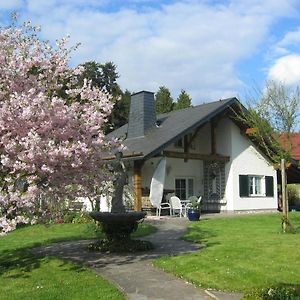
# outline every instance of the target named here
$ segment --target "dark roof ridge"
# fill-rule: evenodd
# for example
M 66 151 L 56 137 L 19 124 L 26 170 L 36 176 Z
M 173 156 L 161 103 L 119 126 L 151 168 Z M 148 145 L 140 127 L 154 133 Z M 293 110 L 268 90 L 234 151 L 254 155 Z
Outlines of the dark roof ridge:
M 160 118 L 163 116 L 166 116 L 170 114 L 184 111 L 188 110 L 197 109 L 204 106 L 213 105 L 217 103 L 218 102 L 227 102 L 232 100 L 236 100 L 239 101 L 237 97 L 229 97 L 231 98 L 220 99 L 215 101 L 204 103 L 199 104 L 194 106 L 189 106 L 191 107 L 184 108 L 177 110 L 173 110 L 169 112 L 163 113 L 158 115 L 157 117 Z

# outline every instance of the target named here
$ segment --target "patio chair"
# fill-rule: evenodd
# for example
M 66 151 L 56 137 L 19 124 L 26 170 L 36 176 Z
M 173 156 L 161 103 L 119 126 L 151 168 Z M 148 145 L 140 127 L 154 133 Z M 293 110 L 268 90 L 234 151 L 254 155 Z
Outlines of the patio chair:
M 180 218 L 183 216 L 185 216 L 185 208 L 183 204 L 182 204 L 180 199 L 176 196 L 173 196 L 171 197 L 170 198 L 171 214 L 172 216 L 178 214 Z
M 169 210 L 169 214 L 171 217 L 171 213 L 170 198 L 172 196 L 174 196 L 174 193 L 168 193 L 165 198 L 166 202 L 160 203 L 159 207 L 156 207 L 156 216 L 160 217 L 161 213 L 161 210 Z
M 171 207 L 169 203 L 160 203 L 159 206 L 156 207 L 156 216 L 159 217 L 161 216 L 161 210 L 167 210 L 165 209 L 169 210 L 170 216 L 171 214 Z

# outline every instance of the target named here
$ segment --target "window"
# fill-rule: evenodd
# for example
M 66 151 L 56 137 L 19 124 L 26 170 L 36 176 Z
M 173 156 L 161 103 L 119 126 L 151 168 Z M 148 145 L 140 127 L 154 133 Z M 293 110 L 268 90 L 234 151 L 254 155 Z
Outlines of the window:
M 190 198 L 189 197 L 194 195 L 194 179 L 192 178 L 176 178 L 175 181 L 175 192 L 176 196 L 183 200 L 186 199 Z
M 273 177 L 271 176 L 249 175 L 239 175 L 239 179 L 240 197 L 251 197 L 260 196 L 273 197 L 274 195 L 274 186 Z
M 252 196 L 256 196 L 263 195 L 263 190 L 262 183 L 264 180 L 265 179 L 261 176 L 248 176 L 248 181 L 249 181 L 248 185 L 249 189 L 249 195 Z
M 190 149 L 196 150 L 194 149 L 196 149 L 195 138 L 194 140 L 192 134 L 185 135 L 186 139 L 184 137 L 179 139 L 179 140 L 176 141 L 174 145 L 177 148 L 184 148 L 185 140 L 188 144 Z M 193 141 L 191 140 L 193 139 Z
M 178 148 L 183 148 L 183 143 L 184 145 L 183 140 L 181 137 L 180 139 L 175 142 L 175 147 Z

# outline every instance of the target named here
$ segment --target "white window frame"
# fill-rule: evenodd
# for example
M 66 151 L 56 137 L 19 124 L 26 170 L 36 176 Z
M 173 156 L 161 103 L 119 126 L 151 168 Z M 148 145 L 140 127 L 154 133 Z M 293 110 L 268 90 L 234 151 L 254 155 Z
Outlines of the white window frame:
M 195 178 L 193 177 L 175 177 L 174 184 L 175 189 L 174 189 L 176 194 L 176 180 L 185 180 L 185 197 L 180 200 L 187 200 L 189 197 L 194 195 L 195 187 Z M 189 181 L 191 180 L 192 182 L 192 190 L 190 190 Z M 181 196 L 180 194 L 179 196 Z
M 265 196 L 265 176 L 255 175 L 248 175 L 249 184 L 248 182 L 249 190 L 249 196 L 252 197 Z

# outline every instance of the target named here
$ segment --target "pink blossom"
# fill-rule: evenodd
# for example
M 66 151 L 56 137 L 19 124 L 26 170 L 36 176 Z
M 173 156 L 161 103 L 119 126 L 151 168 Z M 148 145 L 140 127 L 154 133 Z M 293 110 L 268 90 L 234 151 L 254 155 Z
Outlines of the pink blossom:
M 103 128 L 113 107 L 110 96 L 95 88 L 86 80 L 81 88 L 74 88 L 77 84 L 77 75 L 82 73 L 81 66 L 73 69 L 68 66 L 69 50 L 65 47 L 67 40 L 63 39 L 58 42 L 57 48 L 53 48 L 49 43 L 38 39 L 35 33 L 40 29 L 33 27 L 30 22 L 19 28 L 12 27 L 0 30 L 0 165 L 1 171 L 4 175 L 0 197 L 0 234 L 6 233 L 16 228 L 18 223 L 30 223 L 36 221 L 37 201 L 42 195 L 49 202 L 53 201 L 62 202 L 66 199 L 87 194 L 90 198 L 99 196 L 99 190 L 104 182 L 112 177 L 112 173 L 103 161 L 103 157 L 115 148 L 120 146 L 119 141 L 109 141 L 104 138 Z M 67 82 L 68 89 L 64 92 L 69 96 L 68 101 L 61 97 L 62 82 Z M 80 97 L 83 101 L 77 102 Z

